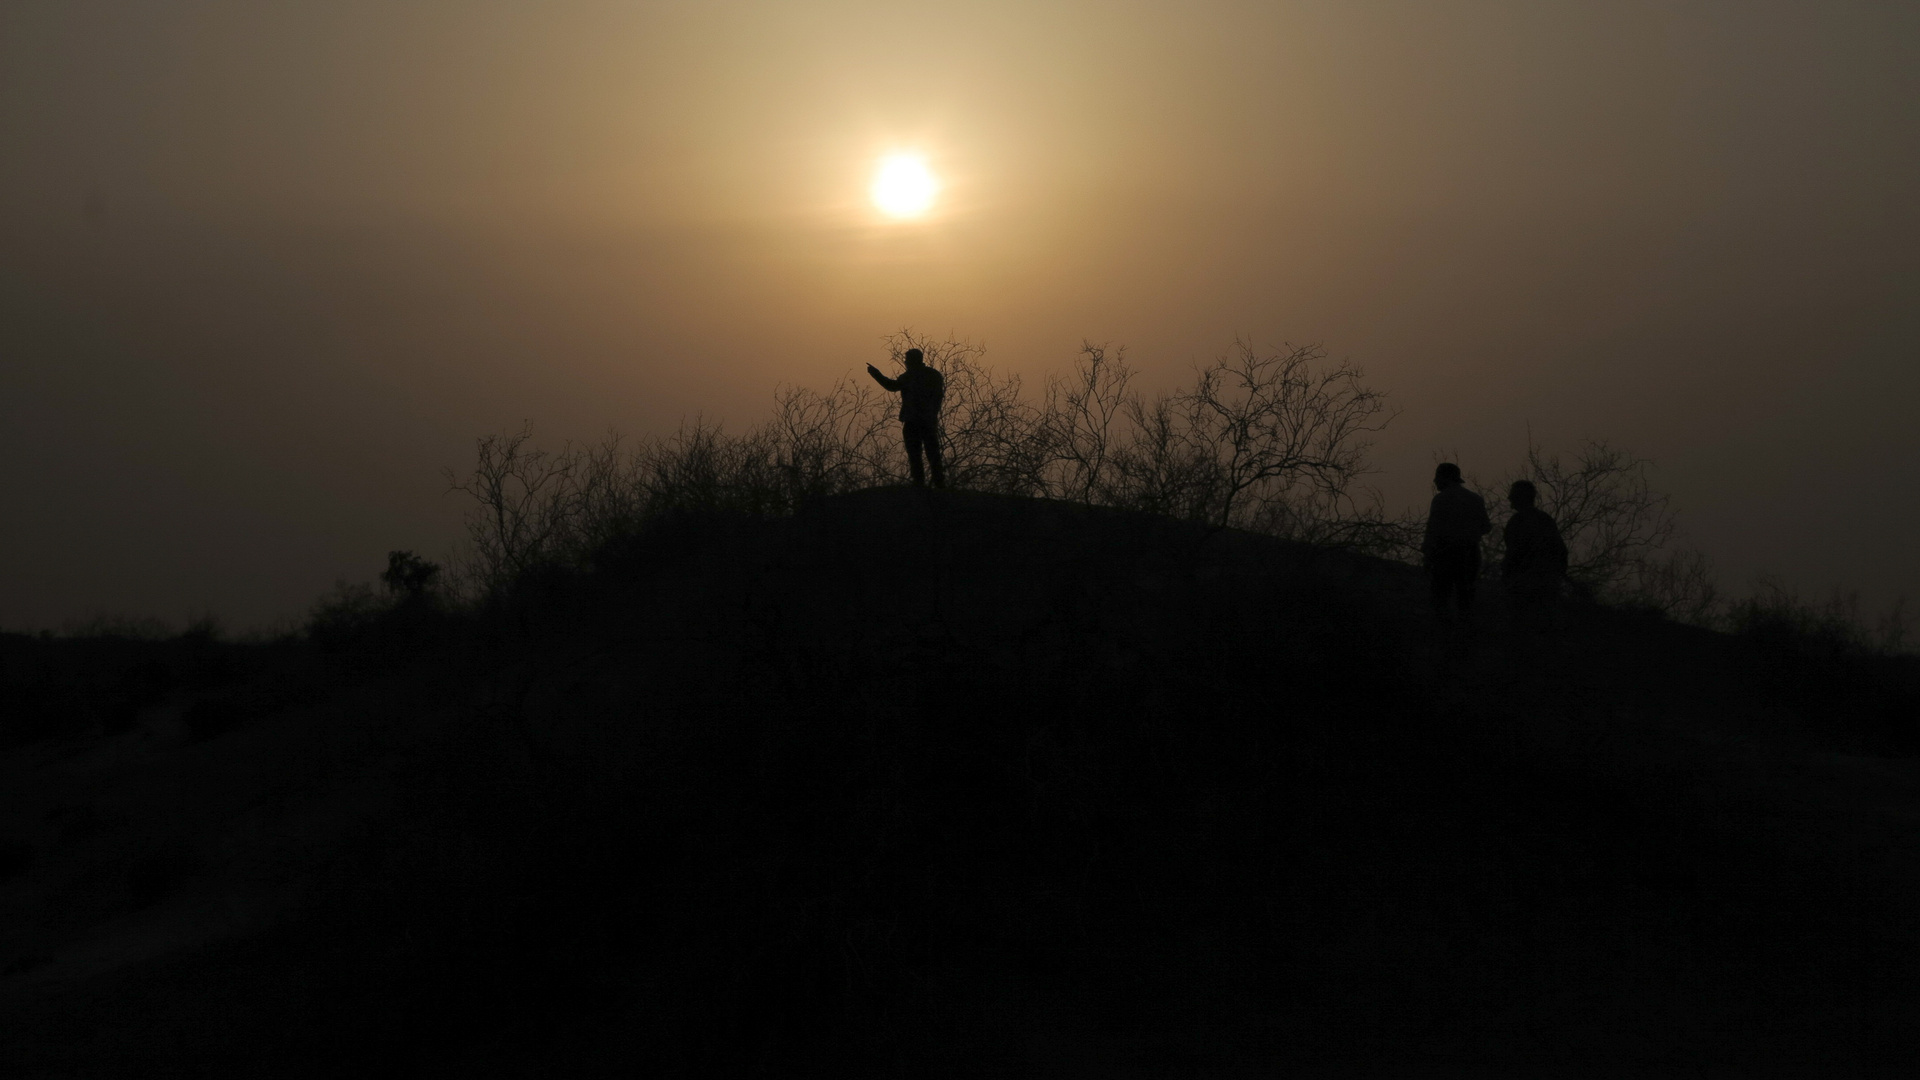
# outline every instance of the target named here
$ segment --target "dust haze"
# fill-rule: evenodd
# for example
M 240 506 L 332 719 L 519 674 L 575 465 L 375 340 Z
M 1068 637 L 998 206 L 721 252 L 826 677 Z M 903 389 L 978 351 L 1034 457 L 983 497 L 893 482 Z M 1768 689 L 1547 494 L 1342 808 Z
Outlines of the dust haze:
M 1815 592 L 1844 583 L 1878 601 L 1920 589 L 1907 549 L 1920 518 L 1916 499 L 1920 233 L 1911 194 L 1920 180 L 1920 12 L 1880 3 L 1278 4 L 898 4 L 84 3 L 15 0 L 0 18 L 0 394 L 10 525 L 0 543 L 0 626 L 40 628 L 106 611 L 262 625 L 297 614 L 334 579 L 370 579 L 394 547 L 440 556 L 459 542 L 461 509 L 439 472 L 470 461 L 474 436 L 531 422 L 546 442 L 658 430 L 698 413 L 740 426 L 761 420 L 779 382 L 823 386 L 878 357 L 881 337 L 903 327 L 986 342 L 989 362 L 1037 379 L 1069 362 L 1083 339 L 1122 346 L 1147 378 L 1171 385 L 1236 340 L 1314 342 L 1360 364 L 1403 412 L 1375 450 L 1376 482 L 1394 506 L 1422 502 L 1436 449 L 1491 477 L 1515 464 L 1531 437 L 1552 447 L 1602 435 L 1657 461 L 1691 542 L 1714 555 L 1729 585 L 1766 570 Z M 943 202 L 926 222 L 882 224 L 864 200 L 873 161 L 897 147 L 921 151 L 944 180 Z

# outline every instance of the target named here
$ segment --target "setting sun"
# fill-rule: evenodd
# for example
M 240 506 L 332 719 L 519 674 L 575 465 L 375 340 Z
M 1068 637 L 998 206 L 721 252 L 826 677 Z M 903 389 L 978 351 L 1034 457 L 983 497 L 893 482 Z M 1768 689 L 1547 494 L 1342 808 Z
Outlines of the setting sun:
M 930 209 L 940 185 L 922 158 L 909 155 L 894 155 L 881 160 L 870 190 L 873 202 L 882 212 L 894 217 L 914 217 L 922 215 Z

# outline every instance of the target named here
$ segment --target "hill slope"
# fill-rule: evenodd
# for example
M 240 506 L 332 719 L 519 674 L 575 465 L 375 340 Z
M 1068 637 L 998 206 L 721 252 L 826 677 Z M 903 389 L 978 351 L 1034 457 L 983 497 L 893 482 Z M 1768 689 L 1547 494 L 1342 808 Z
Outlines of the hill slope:
M 1901 1061 L 1914 1053 L 1920 871 L 1913 663 L 1820 656 L 1589 608 L 1552 638 L 1510 635 L 1491 596 L 1474 632 L 1433 626 L 1416 571 L 1377 560 L 1062 503 L 880 488 L 823 502 L 790 520 L 686 519 L 609 548 L 593 570 L 545 575 L 475 619 L 399 611 L 329 645 L 6 641 L 0 966 L 0 1060 L 18 1074 L 188 1071 L 331 1075 L 376 1063 L 458 1074 L 894 1072 L 903 1075 L 1258 1075 L 1281 1063 L 1499 1066 Z

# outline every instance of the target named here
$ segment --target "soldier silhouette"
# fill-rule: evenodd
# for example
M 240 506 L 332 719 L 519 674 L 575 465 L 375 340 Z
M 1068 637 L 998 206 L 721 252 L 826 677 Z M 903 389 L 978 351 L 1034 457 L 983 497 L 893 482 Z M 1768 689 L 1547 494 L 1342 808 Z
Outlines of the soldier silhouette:
M 1502 577 L 1516 625 L 1522 628 L 1552 628 L 1560 586 L 1568 565 L 1568 551 L 1553 517 L 1536 507 L 1537 489 L 1531 481 L 1517 480 L 1511 485 L 1507 499 L 1513 512 L 1503 530 L 1505 552 L 1502 563 Z
M 872 365 L 867 365 L 867 371 L 884 389 L 901 394 L 899 418 L 902 423 L 912 482 L 916 486 L 925 486 L 922 458 L 923 452 L 930 463 L 934 488 L 945 488 L 945 481 L 941 451 L 939 418 L 944 396 L 944 378 L 936 369 L 926 366 L 921 348 L 909 348 L 902 357 L 907 368 L 896 378 L 888 378 Z
M 1446 616 L 1450 598 L 1456 604 L 1458 613 L 1464 616 L 1474 601 L 1481 564 L 1481 538 L 1492 529 L 1483 499 L 1464 486 L 1459 465 L 1447 461 L 1436 467 L 1434 482 L 1437 491 L 1431 502 L 1422 548 L 1423 565 L 1430 579 L 1432 601 L 1437 615 Z

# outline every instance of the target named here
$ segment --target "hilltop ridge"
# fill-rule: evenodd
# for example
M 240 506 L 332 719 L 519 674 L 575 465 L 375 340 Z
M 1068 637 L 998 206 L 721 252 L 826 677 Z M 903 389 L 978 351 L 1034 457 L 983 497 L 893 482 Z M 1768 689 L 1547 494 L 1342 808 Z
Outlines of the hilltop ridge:
M 1492 587 L 1472 629 L 1434 625 L 1417 569 L 1367 556 L 1132 512 L 1008 496 L 882 488 L 814 500 L 790 517 L 682 514 L 601 549 L 586 567 L 529 574 L 476 615 L 397 607 L 299 643 L 0 641 L 5 806 L 0 1058 L 27 1075 L 280 1063 L 293 1075 L 379 1064 L 471 1075 L 905 1070 L 914 1075 L 1252 1075 L 1280 1065 L 1508 1066 L 1896 1061 L 1913 1052 L 1920 866 L 1920 662 L 1802 651 L 1603 608 L 1573 606 L 1556 635 L 1513 634 Z

